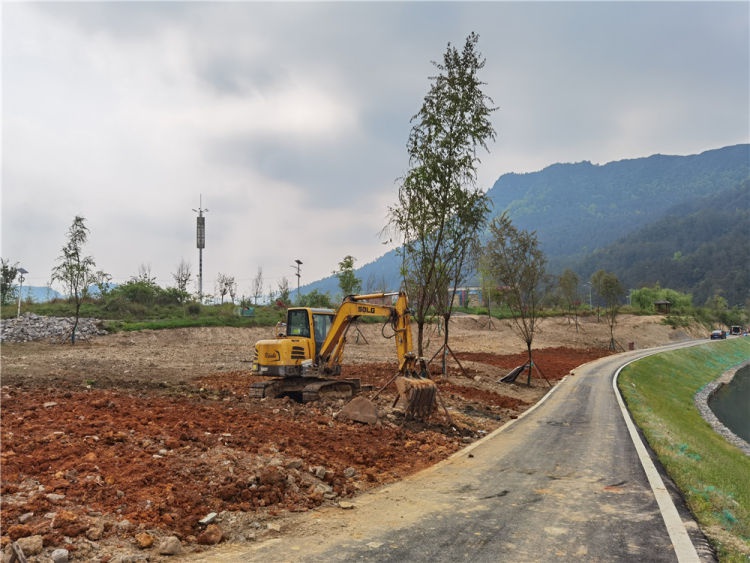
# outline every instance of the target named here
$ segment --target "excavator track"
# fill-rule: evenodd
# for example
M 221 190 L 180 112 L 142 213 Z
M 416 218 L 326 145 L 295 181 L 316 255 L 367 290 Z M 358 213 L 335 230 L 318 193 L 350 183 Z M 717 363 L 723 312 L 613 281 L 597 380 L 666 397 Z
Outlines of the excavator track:
M 262 381 L 251 384 L 249 392 L 249 396 L 253 398 L 278 397 L 281 393 L 281 386 L 279 380 L 272 380 L 268 381 Z
M 350 399 L 358 393 L 361 387 L 359 379 L 329 379 L 313 377 L 288 377 L 253 383 L 250 387 L 249 393 L 250 397 L 256 398 L 289 396 L 304 403 L 323 399 Z
M 359 380 L 347 380 L 324 380 L 311 383 L 305 386 L 302 392 L 302 399 L 304 403 L 323 399 L 329 399 L 334 400 L 339 399 L 350 400 L 359 390 Z

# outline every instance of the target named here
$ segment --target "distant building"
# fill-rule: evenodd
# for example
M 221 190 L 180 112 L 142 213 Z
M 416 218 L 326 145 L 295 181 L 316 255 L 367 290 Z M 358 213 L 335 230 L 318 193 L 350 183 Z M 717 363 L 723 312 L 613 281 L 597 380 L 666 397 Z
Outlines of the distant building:
M 666 314 L 670 314 L 671 302 L 668 300 L 664 300 L 662 301 L 656 301 L 653 303 L 656 311 L 658 313 Z
M 453 306 L 466 307 L 479 307 L 483 305 L 482 289 L 478 287 L 463 287 L 461 288 L 457 288 L 455 295 L 454 294 Z

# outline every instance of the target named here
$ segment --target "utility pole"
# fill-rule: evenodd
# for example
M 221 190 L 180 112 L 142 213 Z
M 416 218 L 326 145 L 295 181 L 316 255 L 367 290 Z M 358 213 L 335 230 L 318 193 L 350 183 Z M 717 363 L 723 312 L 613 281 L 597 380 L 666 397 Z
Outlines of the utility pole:
M 202 254 L 205 247 L 205 221 L 204 212 L 208 212 L 210 210 L 202 208 L 202 193 L 199 197 L 199 209 L 193 209 L 193 211 L 198 213 L 197 222 L 197 247 L 199 250 L 199 260 L 198 289 L 199 302 L 202 303 L 203 294 L 202 291 L 203 284 L 202 267 Z
M 295 260 L 296 266 L 297 287 L 297 298 L 299 301 L 300 293 L 300 277 L 301 279 L 300 267 L 303 263 L 301 260 L 297 259 Z M 292 266 L 292 268 L 295 268 L 295 266 Z

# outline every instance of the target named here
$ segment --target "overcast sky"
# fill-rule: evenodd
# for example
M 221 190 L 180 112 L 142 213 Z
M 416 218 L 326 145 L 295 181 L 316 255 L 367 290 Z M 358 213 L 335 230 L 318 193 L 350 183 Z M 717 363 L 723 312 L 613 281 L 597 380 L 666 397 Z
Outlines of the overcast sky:
M 536 171 L 556 162 L 606 162 L 655 154 L 689 154 L 749 141 L 749 2 L 728 3 L 490 2 L 474 3 L 262 3 L 238 2 L 2 3 L 2 257 L 28 269 L 27 284 L 46 286 L 74 216 L 84 216 L 91 235 L 85 252 L 117 282 L 127 281 L 145 265 L 163 286 L 173 285 L 172 275 L 181 259 L 189 262 L 197 279 L 196 214 L 201 193 L 207 228 L 203 264 L 204 294 L 213 292 L 218 272 L 236 277 L 239 293 L 247 295 L 260 266 L 266 286 L 275 290 L 283 276 L 296 288 L 294 259 L 302 260 L 302 284 L 330 275 L 344 256 L 353 255 L 360 267 L 395 247 L 381 240 L 388 207 L 395 203 L 399 179 L 408 169 L 406 146 L 411 117 L 418 111 L 448 43 L 462 47 L 469 33 L 475 30 L 486 65 L 483 71 L 484 90 L 500 109 L 492 115 L 498 138 L 481 157 L 479 185 L 486 190 L 504 173 Z

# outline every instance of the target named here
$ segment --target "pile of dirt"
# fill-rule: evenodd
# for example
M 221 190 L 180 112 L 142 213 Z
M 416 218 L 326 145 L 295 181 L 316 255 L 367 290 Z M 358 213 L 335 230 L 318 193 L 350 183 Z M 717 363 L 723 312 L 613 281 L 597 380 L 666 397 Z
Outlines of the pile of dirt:
M 160 560 L 174 553 L 201 551 L 220 541 L 248 541 L 279 532 L 275 520 L 290 512 L 308 511 L 328 502 L 345 506 L 348 499 L 367 489 L 397 480 L 443 459 L 526 410 L 574 367 L 610 353 L 606 348 L 590 346 L 560 346 L 575 328 L 548 340 L 556 345 L 535 349 L 533 377 L 527 387 L 525 374 L 513 385 L 498 383 L 503 374 L 528 360 L 508 330 L 477 328 L 473 319 L 463 319 L 453 328 L 447 375 L 439 373 L 438 358 L 430 364 L 439 389 L 442 408 L 427 421 L 408 420 L 394 407 L 395 389 L 388 385 L 376 398 L 382 421 L 371 426 L 340 420 L 341 401 L 300 404 L 288 399 L 249 399 L 248 388 L 255 380 L 248 363 L 253 341 L 268 336 L 268 329 L 185 329 L 108 335 L 74 346 L 37 342 L 3 345 L 2 428 L 2 544 L 6 549 L 13 540 L 36 538 L 38 553 L 29 560 L 47 561 L 53 549 L 67 549 L 72 559 L 92 561 Z M 395 370 L 393 343 L 381 338 L 381 326 L 362 325 L 345 352 L 344 376 L 361 378 L 371 397 L 391 379 Z M 671 338 L 670 329 L 662 325 L 655 345 Z

